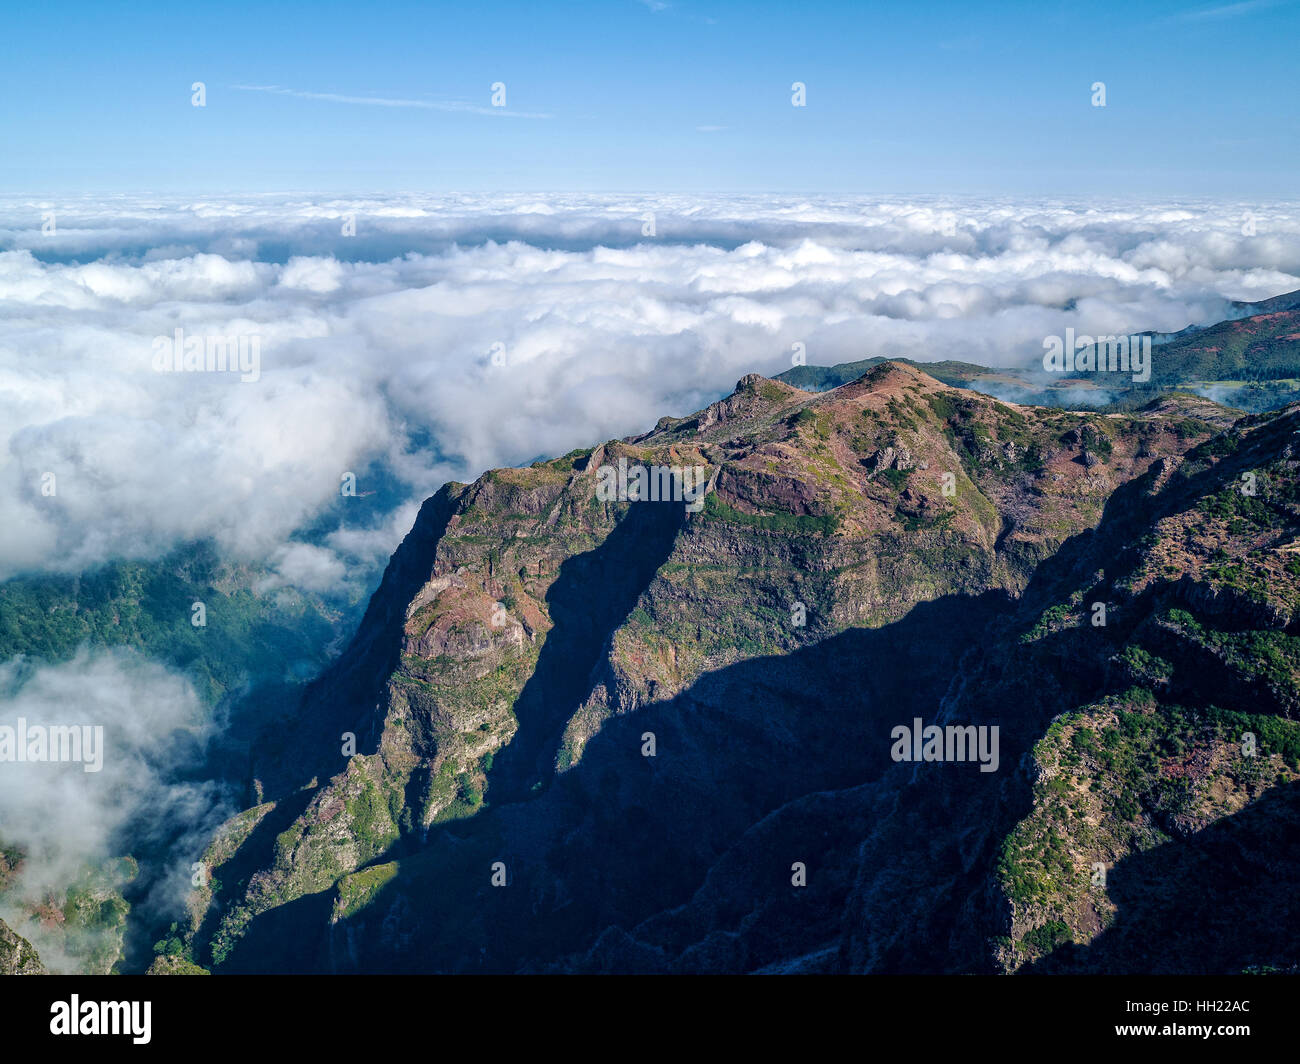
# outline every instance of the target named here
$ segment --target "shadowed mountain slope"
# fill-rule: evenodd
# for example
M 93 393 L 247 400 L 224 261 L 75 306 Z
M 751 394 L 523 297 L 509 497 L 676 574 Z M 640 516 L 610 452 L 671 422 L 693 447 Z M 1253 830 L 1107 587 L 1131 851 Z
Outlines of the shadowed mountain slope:
M 1189 954 L 1140 928 L 1131 869 L 1159 878 L 1170 865 L 1138 856 L 1191 841 L 1275 794 L 1256 821 L 1275 832 L 1296 767 L 1294 612 L 1300 596 L 1292 448 L 1295 411 L 1242 419 L 1206 400 L 1168 396 L 1144 409 L 1106 415 L 1017 406 L 948 386 L 910 365 L 886 362 L 837 390 L 815 394 L 753 375 L 728 397 L 687 418 L 663 418 L 652 432 L 445 488 L 427 504 L 389 569 L 352 646 L 249 765 L 262 801 L 228 823 L 205 856 L 216 881 L 194 895 L 188 943 L 196 959 L 221 971 L 1005 971 L 1056 962 L 1063 944 L 1114 967 L 1188 963 Z M 893 761 L 891 729 L 915 720 L 1000 728 L 999 765 Z M 1267 954 L 1246 933 L 1205 956 L 1221 966 L 1285 962 L 1285 942 Z M 610 497 L 601 487 L 640 468 L 666 471 L 655 498 Z M 703 499 L 663 498 L 699 468 Z M 1112 883 L 1090 887 L 1096 863 L 1114 870 Z M 1249 731 L 1256 753 L 1235 757 Z

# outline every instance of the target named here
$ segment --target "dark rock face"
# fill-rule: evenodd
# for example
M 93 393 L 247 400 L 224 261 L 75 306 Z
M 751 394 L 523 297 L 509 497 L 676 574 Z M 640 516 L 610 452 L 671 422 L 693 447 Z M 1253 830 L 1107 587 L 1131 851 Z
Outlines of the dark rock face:
M 1230 435 L 1180 409 L 1108 417 L 1020 407 L 945 387 L 910 366 L 888 363 L 840 389 L 816 395 L 753 375 L 702 413 L 591 451 L 446 487 L 430 500 L 390 565 L 352 648 L 308 693 L 289 737 L 262 746 L 251 769 L 267 800 L 229 823 L 208 854 L 222 890 L 195 900 L 194 959 L 219 971 L 961 972 L 1033 970 L 1226 970 L 1296 963 L 1295 941 L 1248 920 L 1214 923 L 1215 944 L 1201 952 L 1177 927 L 1253 876 L 1267 905 L 1281 906 L 1293 873 L 1299 648 L 1292 640 L 1300 590 L 1298 499 L 1282 451 L 1300 423 L 1294 411 L 1239 421 Z M 703 505 L 600 501 L 594 489 L 601 465 L 706 466 L 710 488 Z M 999 730 L 998 767 L 896 758 L 890 733 L 915 722 Z M 1203 878 L 1178 904 L 1160 901 L 1191 868 Z

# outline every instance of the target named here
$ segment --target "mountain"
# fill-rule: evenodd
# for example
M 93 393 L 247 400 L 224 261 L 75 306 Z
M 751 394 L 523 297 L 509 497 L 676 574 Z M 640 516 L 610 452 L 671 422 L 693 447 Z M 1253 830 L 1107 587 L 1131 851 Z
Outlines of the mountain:
M 915 367 L 947 385 L 992 393 L 992 386 L 1000 383 L 1009 387 L 1027 387 L 1029 378 L 1016 368 L 1003 372 L 973 363 L 949 360 L 922 363 L 911 359 L 877 356 L 872 358 L 834 365 L 830 367 L 807 365 L 796 366 L 778 375 L 775 379 L 807 391 L 828 391 L 856 380 L 868 372 L 888 362 L 894 362 Z
M 1110 410 L 1133 409 L 1171 392 L 1186 391 L 1207 396 L 1247 412 L 1275 409 L 1300 399 L 1300 291 L 1253 303 L 1232 303 L 1234 317 L 1210 326 L 1191 326 L 1173 335 L 1153 337 L 1150 381 L 1134 382 L 1131 374 L 1106 372 L 1049 375 L 1040 364 L 995 369 L 960 361 L 925 363 L 904 360 L 951 386 L 968 388 L 1021 403 L 1061 407 L 1092 407 Z M 842 386 L 888 360 L 879 357 L 827 367 L 797 365 L 776 378 L 803 389 L 819 391 Z
M 1257 301 L 1233 301 L 1231 305 L 1235 313 L 1241 316 L 1249 316 L 1263 314 L 1271 314 L 1281 311 L 1300 310 L 1300 291 L 1294 291 Z
M 1175 387 L 1190 382 L 1300 380 L 1300 308 L 1288 308 L 1223 322 L 1157 346 L 1153 355 L 1153 378 Z
M 905 362 L 885 362 L 834 390 L 814 393 L 751 374 L 720 402 L 637 436 L 443 488 L 428 501 L 389 565 L 348 650 L 308 688 L 298 708 L 250 744 L 246 809 L 222 827 L 203 858 L 211 874 L 167 953 L 216 972 L 771 971 L 1266 970 L 1300 963 L 1300 921 L 1288 919 L 1297 887 L 1300 521 L 1295 488 L 1300 407 L 1245 418 L 1204 398 L 1168 393 L 1138 409 L 1103 413 L 1020 406 L 951 386 Z M 896 734 L 917 722 L 993 736 L 995 757 L 968 762 L 901 760 Z M 657 497 L 608 496 L 646 468 Z M 705 485 L 698 503 L 680 489 Z

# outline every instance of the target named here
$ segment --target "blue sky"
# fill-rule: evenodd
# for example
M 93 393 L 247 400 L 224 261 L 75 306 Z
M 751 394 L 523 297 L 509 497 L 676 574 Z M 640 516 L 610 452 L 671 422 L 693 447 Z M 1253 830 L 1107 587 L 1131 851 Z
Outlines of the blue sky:
M 129 191 L 238 192 L 300 190 L 776 191 L 815 194 L 898 193 L 1257 198 L 1294 196 L 1300 171 L 1300 4 L 1292 2 L 947 4 L 740 3 L 706 0 L 359 5 L 314 3 L 202 4 L 29 4 L 6 12 L 0 52 L 0 188 L 16 192 Z M 508 116 L 490 108 L 490 84 L 506 84 Z M 792 82 L 807 84 L 807 108 L 791 107 Z M 207 107 L 190 106 L 192 82 L 206 82 Z M 1092 107 L 1091 84 L 1106 82 L 1107 107 Z M 378 98 L 403 105 L 350 102 Z

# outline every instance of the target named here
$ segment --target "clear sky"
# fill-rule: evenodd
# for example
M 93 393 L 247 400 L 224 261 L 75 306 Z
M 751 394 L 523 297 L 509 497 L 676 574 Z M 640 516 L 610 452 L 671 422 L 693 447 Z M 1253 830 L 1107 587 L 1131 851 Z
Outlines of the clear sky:
M 0 31 L 0 189 L 33 194 L 101 190 L 219 192 L 306 190 L 775 191 L 805 193 L 997 193 L 1020 196 L 1293 197 L 1300 186 L 1300 4 L 1287 0 L 1022 3 L 736 3 L 722 0 L 436 3 L 20 3 L 10 0 Z M 791 106 L 791 84 L 807 85 L 807 107 Z M 506 84 L 506 108 L 491 107 L 492 83 Z M 206 83 L 206 107 L 190 106 L 194 81 Z M 1106 84 L 1106 108 L 1091 106 L 1093 82 Z

